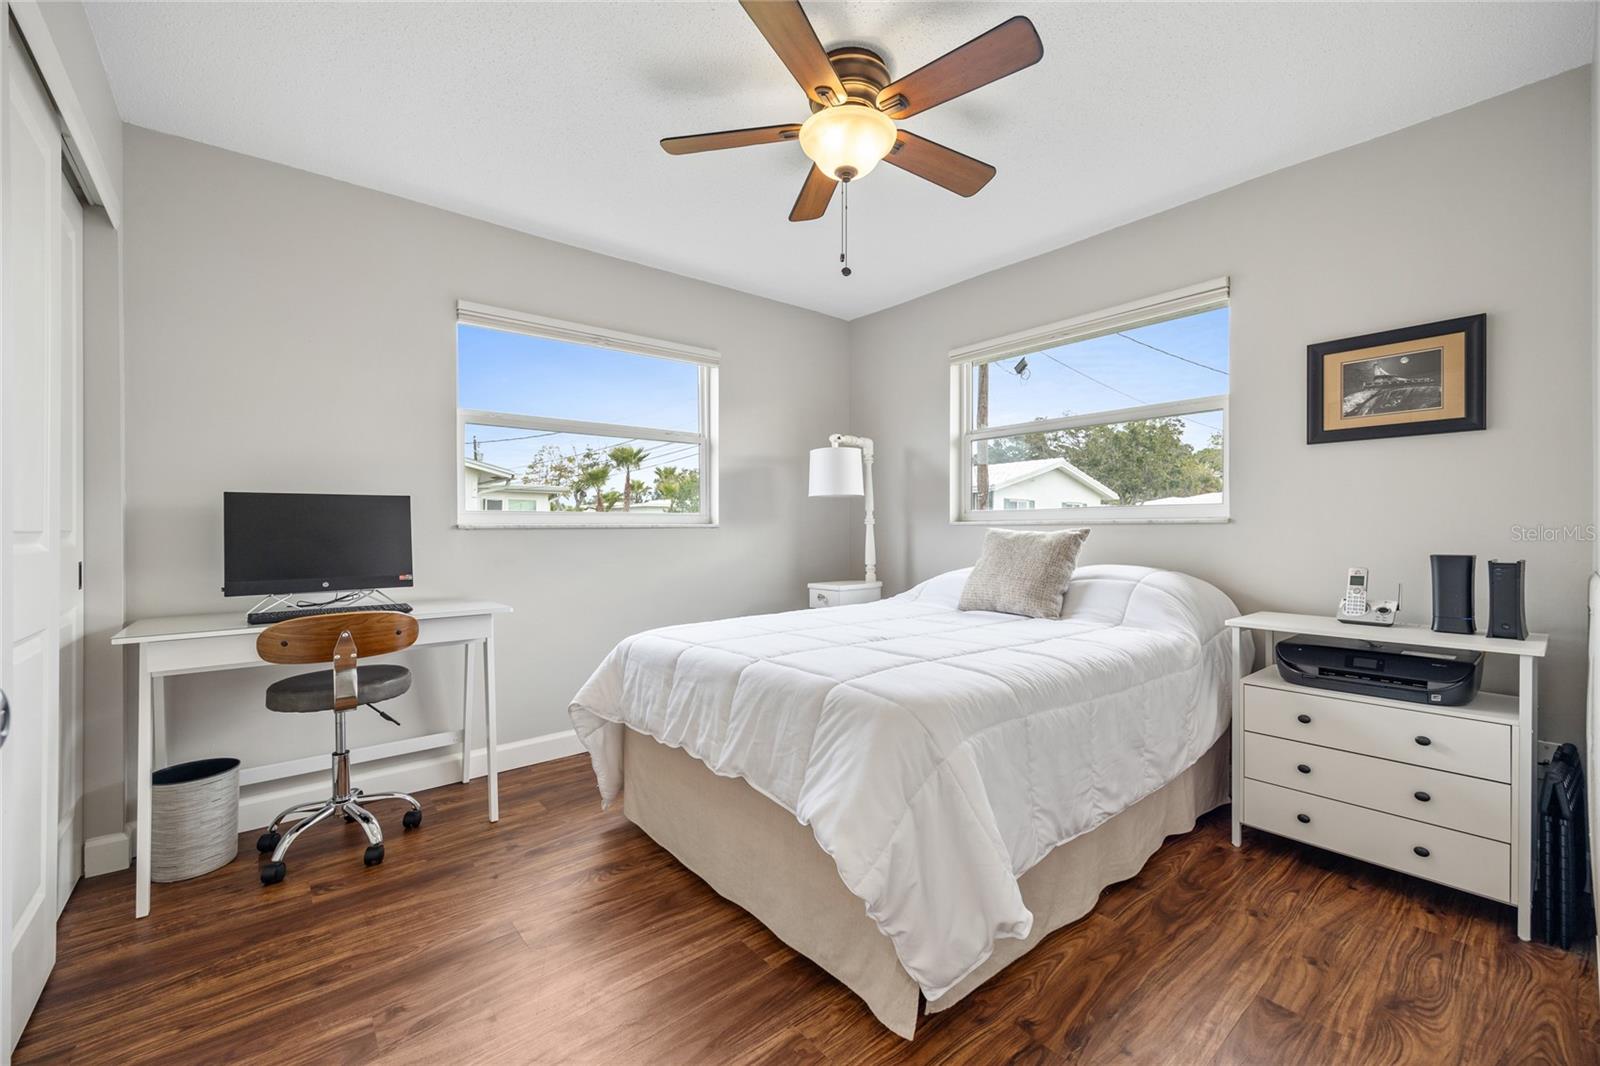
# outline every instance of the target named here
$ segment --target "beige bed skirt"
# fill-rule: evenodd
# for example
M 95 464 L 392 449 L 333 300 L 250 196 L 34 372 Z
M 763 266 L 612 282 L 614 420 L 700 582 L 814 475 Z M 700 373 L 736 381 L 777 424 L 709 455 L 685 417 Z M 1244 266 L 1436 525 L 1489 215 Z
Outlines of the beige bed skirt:
M 782 941 L 817 964 L 857 994 L 885 1027 L 908 1040 L 914 1035 L 920 991 L 901 966 L 891 944 L 866 915 L 864 903 L 843 885 L 833 860 L 818 846 L 810 829 L 741 780 L 717 776 L 696 758 L 628 729 L 624 749 L 624 815 L 719 893 L 757 918 Z M 1035 918 L 1029 938 L 999 940 L 990 959 L 927 1008 L 930 1013 L 948 1008 L 1055 930 L 1090 913 L 1104 887 L 1134 877 L 1168 836 L 1190 831 L 1200 815 L 1228 801 L 1229 738 L 1225 735 L 1193 766 L 1167 785 L 1091 831 L 1058 847 L 1019 879 L 1023 898 Z

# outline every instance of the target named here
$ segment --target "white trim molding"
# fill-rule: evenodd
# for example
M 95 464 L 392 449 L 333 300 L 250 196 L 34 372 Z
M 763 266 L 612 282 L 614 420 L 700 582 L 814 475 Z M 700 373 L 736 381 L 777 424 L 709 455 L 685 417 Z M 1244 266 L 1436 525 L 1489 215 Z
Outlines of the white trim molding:
M 1098 524 L 1215 523 L 1229 520 L 1229 395 L 1224 393 L 1104 411 L 975 428 L 971 366 L 1028 355 L 1069 344 L 1225 307 L 1229 305 L 1229 278 L 1223 277 L 954 349 L 949 354 L 951 376 L 949 514 L 951 523 L 985 525 L 1077 526 Z M 1222 421 L 1222 489 L 1220 503 L 1117 505 L 1005 510 L 974 509 L 971 505 L 971 453 L 976 443 L 1010 437 L 1177 416 L 1217 412 Z

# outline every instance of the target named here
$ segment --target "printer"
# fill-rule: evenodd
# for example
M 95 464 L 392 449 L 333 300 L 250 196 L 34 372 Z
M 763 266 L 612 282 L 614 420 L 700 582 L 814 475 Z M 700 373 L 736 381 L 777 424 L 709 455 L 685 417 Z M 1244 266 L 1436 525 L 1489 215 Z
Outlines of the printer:
M 1290 683 L 1339 692 L 1387 698 L 1432 705 L 1453 706 L 1467 703 L 1476 693 L 1481 675 L 1482 654 L 1478 652 L 1437 652 L 1386 646 L 1359 639 L 1291 637 L 1277 643 L 1274 660 L 1281 678 Z

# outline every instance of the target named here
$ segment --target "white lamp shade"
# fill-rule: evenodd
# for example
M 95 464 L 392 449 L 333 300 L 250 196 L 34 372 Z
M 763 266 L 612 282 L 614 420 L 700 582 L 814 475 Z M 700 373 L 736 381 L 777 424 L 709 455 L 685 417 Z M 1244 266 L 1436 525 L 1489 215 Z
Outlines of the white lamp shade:
M 809 495 L 814 497 L 863 496 L 863 470 L 861 449 L 854 447 L 830 447 L 810 450 Z
M 857 102 L 849 102 L 815 111 L 802 125 L 798 137 L 802 150 L 826 175 L 843 180 L 852 180 L 865 176 L 888 154 L 895 144 L 897 132 L 893 121 L 876 109 Z

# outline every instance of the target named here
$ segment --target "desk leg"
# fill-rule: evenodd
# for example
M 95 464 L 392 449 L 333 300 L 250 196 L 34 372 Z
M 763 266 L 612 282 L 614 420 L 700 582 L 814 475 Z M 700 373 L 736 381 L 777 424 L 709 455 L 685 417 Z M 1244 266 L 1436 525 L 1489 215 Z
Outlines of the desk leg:
M 162 769 L 168 765 L 166 696 L 166 682 L 164 677 L 151 678 L 152 684 L 152 722 L 153 766 Z
M 135 918 L 141 918 L 149 914 L 151 892 L 152 788 L 151 777 L 153 769 L 153 702 L 155 698 L 154 686 L 162 683 L 149 672 L 148 653 L 142 647 L 138 653 L 138 704 L 136 742 L 136 767 L 137 779 L 135 787 L 136 825 L 135 849 L 136 885 Z
M 474 646 L 470 643 L 463 645 L 464 653 L 463 706 L 461 756 L 461 780 L 463 784 L 471 782 L 472 734 L 472 725 L 475 709 L 473 705 L 471 692 L 474 663 Z
M 1231 733 L 1231 841 L 1236 848 L 1242 845 L 1243 769 L 1243 691 L 1242 680 L 1247 669 L 1244 659 L 1244 630 L 1235 627 L 1231 629 L 1234 675 L 1232 682 Z
M 485 638 L 483 646 L 484 660 L 484 704 L 486 723 L 486 757 L 489 818 L 490 822 L 497 822 L 499 815 L 498 807 L 496 682 L 493 622 L 491 617 L 489 635 Z
M 1535 858 L 1535 812 L 1534 791 L 1537 779 L 1537 661 L 1533 656 L 1519 656 L 1518 700 L 1519 726 L 1517 731 L 1515 817 L 1514 872 L 1518 938 L 1525 941 L 1532 939 L 1533 865 Z

